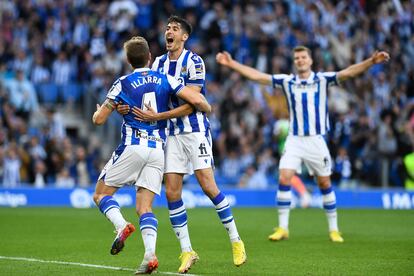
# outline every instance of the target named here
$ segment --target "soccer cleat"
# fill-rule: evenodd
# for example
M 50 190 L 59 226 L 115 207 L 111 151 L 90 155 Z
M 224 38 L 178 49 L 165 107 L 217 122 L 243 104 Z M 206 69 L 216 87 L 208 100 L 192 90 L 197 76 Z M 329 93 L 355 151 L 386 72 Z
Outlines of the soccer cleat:
M 236 266 L 240 266 L 246 262 L 247 258 L 247 257 L 243 241 L 239 240 L 241 241 L 233 242 L 232 241 L 233 260 L 233 261 Z
M 144 274 L 150 274 L 155 271 L 158 267 L 158 260 L 156 256 L 154 255 L 152 255 L 148 257 L 144 256 L 144 258 L 141 264 L 138 268 L 135 273 L 135 275 Z
M 329 235 L 332 242 L 343 243 L 344 241 L 343 237 L 342 237 L 340 232 L 336 231 L 331 231 Z
M 272 241 L 278 241 L 282 240 L 287 239 L 289 238 L 289 234 L 288 230 L 284 230 L 286 229 L 280 227 L 276 228 L 274 233 L 268 236 L 268 239 Z
M 127 225 L 122 229 L 118 230 L 117 234 L 113 243 L 112 246 L 110 253 L 113 255 L 115 255 L 119 253 L 123 248 L 125 244 L 125 240 L 135 231 L 135 227 L 133 224 L 129 223 L 127 223 Z
M 192 252 L 182 252 L 179 258 L 179 259 L 181 262 L 181 264 L 178 270 L 178 272 L 183 274 L 188 272 L 192 265 L 196 263 L 199 259 L 199 258 L 198 254 L 194 251 L 190 251 Z

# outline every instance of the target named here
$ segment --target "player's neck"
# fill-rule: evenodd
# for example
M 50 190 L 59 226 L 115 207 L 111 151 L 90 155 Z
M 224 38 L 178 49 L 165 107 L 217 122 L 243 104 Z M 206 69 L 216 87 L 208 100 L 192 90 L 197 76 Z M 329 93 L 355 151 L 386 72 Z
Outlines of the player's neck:
M 170 51 L 168 52 L 168 56 L 170 60 L 178 60 L 178 59 L 182 53 L 184 49 L 184 46 L 181 47 L 174 51 Z
M 299 79 L 302 80 L 307 80 L 310 76 L 312 72 L 310 69 L 309 71 L 303 72 L 298 73 Z

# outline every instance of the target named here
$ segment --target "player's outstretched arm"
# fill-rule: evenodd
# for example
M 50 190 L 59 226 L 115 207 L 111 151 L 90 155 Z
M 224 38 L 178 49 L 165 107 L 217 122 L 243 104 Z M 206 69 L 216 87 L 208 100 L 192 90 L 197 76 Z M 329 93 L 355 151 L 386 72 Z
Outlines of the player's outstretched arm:
M 268 85 L 272 85 L 272 76 L 269 74 L 264 73 L 257 70 L 251 67 L 242 64 L 232 59 L 231 55 L 227 52 L 223 51 L 225 52 L 221 52 L 216 55 L 216 61 L 220 64 L 229 68 L 236 71 L 245 77 L 253 81 L 263 84 Z
M 110 115 L 116 107 L 116 105 L 114 101 L 110 99 L 106 99 L 104 103 L 101 105 L 98 104 L 96 105 L 97 109 L 94 113 L 92 119 L 93 123 L 97 125 L 101 125 L 104 124 Z
M 183 87 L 179 92 L 177 96 L 194 106 L 197 110 L 208 113 L 212 112 L 211 111 L 211 107 L 204 96 L 200 93 L 194 93 L 193 89 L 187 87 Z
M 186 103 L 178 107 L 171 110 L 159 113 L 156 113 L 154 109 L 150 106 L 146 104 L 146 110 L 143 110 L 139 108 L 134 106 L 132 109 L 132 113 L 136 116 L 134 119 L 146 122 L 149 122 L 163 120 L 185 116 L 191 114 L 195 108 L 191 105 Z
M 349 78 L 352 78 L 366 71 L 372 66 L 376 64 L 387 62 L 389 61 L 390 57 L 388 53 L 384 51 L 378 52 L 380 51 L 375 51 L 371 57 L 359 63 L 350 66 L 338 72 L 338 76 L 337 77 L 339 81 L 343 81 Z

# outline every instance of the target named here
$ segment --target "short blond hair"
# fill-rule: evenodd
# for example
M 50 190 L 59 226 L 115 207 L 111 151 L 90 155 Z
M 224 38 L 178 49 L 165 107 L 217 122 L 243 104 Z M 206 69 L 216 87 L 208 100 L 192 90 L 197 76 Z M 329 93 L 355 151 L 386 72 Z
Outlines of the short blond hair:
M 140 36 L 135 36 L 130 39 L 124 43 L 123 47 L 125 51 L 128 62 L 130 63 L 133 68 L 139 68 L 144 67 L 147 65 L 149 58 L 149 54 L 150 54 L 148 42 L 147 43 L 146 39 Z
M 305 51 L 308 53 L 309 57 L 312 57 L 312 53 L 310 49 L 308 47 L 301 45 L 299 46 L 295 46 L 297 47 L 293 48 L 292 52 L 292 56 L 295 54 L 293 53 Z

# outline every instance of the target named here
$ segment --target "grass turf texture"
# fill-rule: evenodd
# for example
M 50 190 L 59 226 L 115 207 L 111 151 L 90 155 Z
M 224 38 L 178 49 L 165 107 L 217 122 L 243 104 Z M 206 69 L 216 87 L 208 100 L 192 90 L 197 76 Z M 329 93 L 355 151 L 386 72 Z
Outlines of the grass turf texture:
M 414 275 L 414 211 L 364 210 L 339 210 L 339 221 L 345 240 L 344 244 L 334 244 L 328 240 L 327 224 L 324 212 L 318 209 L 292 210 L 290 224 L 290 239 L 282 242 L 271 242 L 266 239 L 276 224 L 277 210 L 268 208 L 233 209 L 239 231 L 245 243 L 249 260 L 246 264 L 238 268 L 233 265 L 231 247 L 227 236 L 213 208 L 188 210 L 189 226 L 193 246 L 200 256 L 200 260 L 188 273 L 200 275 Z M 16 209 L 0 208 L 0 256 L 21 257 L 122 267 L 135 269 L 141 261 L 143 254 L 143 247 L 139 228 L 127 241 L 124 249 L 118 256 L 111 256 L 109 252 L 114 236 L 112 225 L 97 209 L 41 208 L 20 208 Z M 132 275 L 131 271 L 115 271 L 103 269 L 55 264 L 0 259 L 0 275 Z M 157 248 L 157 255 L 160 263 L 159 272 L 177 272 L 179 264 L 179 244 L 171 229 L 167 209 L 156 209 L 155 213 L 159 222 Z M 134 209 L 123 209 L 125 218 L 138 226 Z

